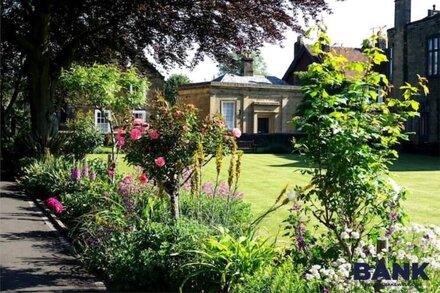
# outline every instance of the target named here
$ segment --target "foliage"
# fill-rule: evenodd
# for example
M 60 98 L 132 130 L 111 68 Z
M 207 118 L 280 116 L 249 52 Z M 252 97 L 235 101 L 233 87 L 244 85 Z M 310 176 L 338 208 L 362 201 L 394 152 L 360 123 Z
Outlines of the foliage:
M 166 101 L 172 105 L 176 103 L 178 95 L 178 90 L 179 86 L 186 84 L 191 83 L 191 81 L 189 77 L 183 74 L 173 74 L 165 81 L 164 88 L 164 94 Z
M 260 268 L 271 263 L 276 255 L 273 245 L 268 245 L 263 241 L 256 239 L 254 235 L 255 231 L 249 230 L 247 234 L 239 237 L 235 237 L 229 233 L 226 229 L 219 227 L 220 235 L 217 237 L 212 237 L 205 240 L 202 244 L 202 248 L 193 252 L 201 257 L 197 262 L 186 264 L 192 268 L 192 272 L 187 279 L 203 274 L 204 276 L 208 275 L 211 280 L 215 280 L 213 287 L 222 290 L 228 291 L 234 286 L 243 282 L 246 275 L 251 275 Z
M 243 75 L 243 67 L 242 62 L 243 54 L 237 53 L 233 53 L 235 54 L 230 54 L 229 59 L 230 59 L 228 63 L 219 63 L 219 70 L 218 74 L 223 75 L 227 73 L 238 75 Z M 267 75 L 267 65 L 263 57 L 259 54 L 255 52 L 252 52 L 250 57 L 253 59 L 253 75 Z
M 66 186 L 69 186 L 70 178 L 70 171 L 72 167 L 71 159 L 60 157 L 55 157 L 48 152 L 41 158 L 35 158 L 29 161 L 28 164 L 23 167 L 21 176 L 18 181 L 19 185 L 29 194 L 33 195 L 41 199 L 45 199 L 52 196 L 57 196 L 65 191 Z
M 367 61 L 350 62 L 342 56 L 337 55 L 333 52 L 326 52 L 322 48 L 331 44 L 324 32 L 319 32 L 319 37 L 313 48 L 323 62 L 310 65 L 307 72 L 301 74 L 302 87 L 305 97 L 293 122 L 296 129 L 303 131 L 307 134 L 296 146 L 301 152 L 310 168 L 301 171 L 312 176 L 309 186 L 295 188 L 293 197 L 305 204 L 301 212 L 312 215 L 325 229 L 323 237 L 329 245 L 337 248 L 350 262 L 353 256 L 354 249 L 364 237 L 377 239 L 382 228 L 389 228 L 391 224 L 405 219 L 405 215 L 399 200 L 406 198 L 406 192 L 397 187 L 388 177 L 388 166 L 398 156 L 393 147 L 402 139 L 407 139 L 407 135 L 404 131 L 404 123 L 408 117 L 415 116 L 419 104 L 410 98 L 418 92 L 417 88 L 407 85 L 401 88 L 404 92 L 402 100 L 387 97 L 384 104 L 377 101 L 378 95 L 385 97 L 390 87 L 385 76 L 374 71 L 375 66 L 387 60 L 378 47 L 367 48 L 362 52 Z M 295 229 L 288 231 L 296 240 L 301 237 Z M 356 72 L 357 76 L 351 77 L 344 74 L 349 70 Z M 393 223 L 389 221 L 391 214 L 395 214 Z M 305 253 L 300 248 L 297 253 Z M 422 80 L 420 84 L 426 90 Z
M 62 72 L 61 79 L 69 97 L 71 105 L 79 107 L 90 106 L 101 111 L 102 114 L 106 110 L 111 112 L 111 118 L 104 115 L 106 122 L 109 123 L 111 132 L 125 123 L 126 125 L 130 120 L 132 110 L 145 105 L 146 101 L 146 92 L 148 89 L 148 83 L 146 79 L 139 77 L 138 71 L 134 66 L 124 71 L 120 70 L 117 66 L 110 64 L 105 65 L 95 64 L 89 67 L 79 66 L 74 66 L 71 70 Z M 116 161 L 115 147 L 117 142 L 112 134 L 111 139 L 113 147 L 112 154 L 112 160 Z
M 287 293 L 296 292 L 300 293 L 317 292 L 323 292 L 319 283 L 312 280 L 305 280 L 302 273 L 303 269 L 302 267 L 294 264 L 293 260 L 288 258 L 286 259 L 282 259 L 280 263 L 264 266 L 259 269 L 251 275 L 246 275 L 243 282 L 233 287 L 231 292 L 238 293 L 247 293 L 268 292 Z
M 179 214 L 178 198 L 180 185 L 186 178 L 182 178 L 184 170 L 193 165 L 195 152 L 200 151 L 197 161 L 200 167 L 205 160 L 205 155 L 214 154 L 218 144 L 228 144 L 231 139 L 221 117 L 217 117 L 203 121 L 198 119 L 196 110 L 193 105 L 175 105 L 171 107 L 162 97 L 157 97 L 151 106 L 153 114 L 151 118 L 149 128 L 136 125 L 126 131 L 130 138 L 126 143 L 126 159 L 130 164 L 141 166 L 148 177 L 155 180 L 161 188 L 170 196 L 173 215 L 178 218 Z M 225 145 L 224 150 L 228 150 Z M 120 129 L 119 133 L 124 132 Z
M 101 0 L 96 1 L 84 0 L 80 2 L 43 0 L 30 3 L 22 3 L 16 0 L 6 0 L 2 6 L 2 33 L 3 41 L 10 45 L 12 56 L 20 56 L 27 62 L 18 67 L 18 71 L 23 70 L 29 85 L 29 99 L 33 134 L 40 140 L 43 148 L 53 126 L 53 121 L 47 119 L 47 114 L 55 111 L 58 102 L 55 95 L 61 70 L 75 64 L 85 64 L 117 62 L 121 64 L 133 64 L 141 66 L 143 71 L 150 72 L 154 69 L 145 54 L 145 49 L 160 65 L 189 65 L 187 61 L 190 54 L 195 53 L 190 65 L 194 65 L 207 55 L 221 61 L 231 52 L 243 49 L 247 47 L 257 48 L 266 42 L 275 43 L 283 38 L 283 34 L 286 29 L 301 30 L 299 25 L 303 18 L 316 18 L 320 11 L 328 9 L 325 0 L 295 2 L 284 0 L 258 0 L 234 2 L 184 2 L 177 4 L 169 2 L 154 2 L 143 0 L 136 2 L 120 0 L 110 2 Z M 301 12 L 301 21 L 293 17 Z M 5 56 L 2 49 L 2 61 Z
M 102 132 L 94 126 L 95 124 L 91 113 L 77 113 L 76 118 L 68 121 L 67 122 L 68 131 L 67 140 L 64 146 L 66 153 L 73 154 L 76 160 L 80 160 L 84 159 L 87 154 L 92 153 L 100 146 L 102 146 L 104 137 Z

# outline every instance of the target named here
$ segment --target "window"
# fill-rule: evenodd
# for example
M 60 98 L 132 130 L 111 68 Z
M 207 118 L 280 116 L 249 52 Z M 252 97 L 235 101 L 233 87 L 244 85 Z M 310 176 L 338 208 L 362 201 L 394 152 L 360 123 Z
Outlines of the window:
M 419 120 L 420 122 L 419 126 L 420 128 L 419 133 L 420 131 L 420 136 L 424 137 L 428 137 L 429 133 L 429 112 L 423 112 L 425 113 L 421 113 Z
M 394 48 L 392 47 L 390 47 L 389 52 L 389 80 L 392 81 L 393 77 L 393 65 L 394 61 L 393 63 L 394 55 Z
M 440 36 L 435 36 L 437 37 L 432 37 L 428 39 L 427 54 L 428 61 L 427 64 L 428 65 L 427 72 L 428 70 L 427 75 L 430 76 L 439 75 L 440 71 L 439 65 L 440 45 Z
M 133 110 L 132 112 L 132 116 L 134 119 L 138 118 L 145 122 L 146 120 L 146 111 L 144 110 Z
M 221 111 L 222 115 L 225 120 L 227 128 L 229 129 L 233 129 L 235 126 L 235 102 L 233 101 L 222 101 L 221 106 Z
M 107 110 L 104 110 L 105 117 L 104 114 L 103 116 L 100 110 L 95 110 L 95 126 L 99 127 L 103 132 L 107 133 L 111 131 L 110 127 L 110 123 L 108 121 L 111 117 L 111 111 Z

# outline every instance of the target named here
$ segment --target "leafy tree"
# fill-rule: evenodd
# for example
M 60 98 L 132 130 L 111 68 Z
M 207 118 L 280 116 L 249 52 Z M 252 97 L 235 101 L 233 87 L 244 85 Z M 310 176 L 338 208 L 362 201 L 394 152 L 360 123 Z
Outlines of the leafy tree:
M 1 40 L 14 46 L 15 52 L 21 52 L 26 60 L 26 66 L 22 66 L 27 81 L 33 134 L 35 138 L 41 142 L 42 147 L 46 146 L 53 128 L 53 114 L 56 109 L 55 94 L 62 69 L 68 69 L 74 62 L 79 64 L 106 63 L 116 60 L 125 65 L 138 59 L 145 60 L 144 49 L 159 63 L 165 66 L 176 65 L 187 65 L 188 53 L 195 49 L 192 66 L 208 55 L 218 60 L 226 59 L 231 52 L 260 47 L 264 42 L 275 43 L 283 38 L 283 33 L 288 27 L 299 32 L 300 26 L 296 18 L 300 11 L 307 18 L 316 18 L 320 11 L 328 9 L 325 0 L 309 1 L 269 0 L 235 1 L 176 1 L 82 0 L 75 1 L 61 0 L 32 0 L 26 1 L 6 0 L 2 2 L 1 21 Z
M 136 68 L 132 67 L 124 72 L 114 65 L 104 65 L 96 64 L 89 67 L 79 66 L 75 66 L 70 70 L 62 72 L 61 80 L 71 104 L 75 106 L 89 106 L 101 111 L 103 114 L 107 110 L 111 111 L 111 117 L 104 116 L 109 125 L 112 132 L 115 128 L 119 128 L 123 121 L 131 114 L 131 110 L 146 104 L 146 92 L 148 89 L 148 83 L 146 79 L 139 77 Z M 114 135 L 111 136 L 113 146 L 112 151 L 112 160 L 115 161 L 116 157 L 115 151 L 117 142 Z
M 318 40 L 313 47 L 315 54 L 321 56 L 322 62 L 310 65 L 307 71 L 300 76 L 305 97 L 293 122 L 296 129 L 303 131 L 306 135 L 296 146 L 301 152 L 309 168 L 302 172 L 311 176 L 311 183 L 305 187 L 296 187 L 296 200 L 303 203 L 304 209 L 296 208 L 294 214 L 299 210 L 304 213 L 302 219 L 311 214 L 322 226 L 326 232 L 321 238 L 319 243 L 330 245 L 323 250 L 311 247 L 316 241 L 310 232 L 305 231 L 304 220 L 298 221 L 293 217 L 289 219 L 290 227 L 295 227 L 300 229 L 291 229 L 291 235 L 294 239 L 295 255 L 310 258 L 316 256 L 312 252 L 329 250 L 345 257 L 350 263 L 353 259 L 354 252 L 362 239 L 376 240 L 383 233 L 398 221 L 406 219 L 400 201 L 406 197 L 406 192 L 397 187 L 390 179 L 388 166 L 399 156 L 394 147 L 403 139 L 409 139 L 403 125 L 407 118 L 417 115 L 419 104 L 411 97 L 418 94 L 418 89 L 408 84 L 402 87 L 403 93 L 402 99 L 386 98 L 384 103 L 378 102 L 378 96 L 386 97 L 391 87 L 385 75 L 375 72 L 374 67 L 387 60 L 381 49 L 374 47 L 364 49 L 363 54 L 368 61 L 349 62 L 345 57 L 337 55 L 333 52 L 326 52 L 323 48 L 330 45 L 330 39 L 321 31 Z M 344 73 L 348 71 L 356 72 L 357 76 L 349 77 Z M 420 86 L 426 91 L 425 80 L 421 79 Z M 332 253 L 323 253 L 321 257 L 325 254 L 330 257 Z
M 165 81 L 164 90 L 165 99 L 171 104 L 175 104 L 177 97 L 178 93 L 178 89 L 180 85 L 191 83 L 191 81 L 189 77 L 183 74 L 173 74 Z
M 235 53 L 230 55 L 230 61 L 227 63 L 219 63 L 219 75 L 223 75 L 227 73 L 238 75 L 243 75 L 242 68 L 242 62 L 243 54 Z M 259 54 L 252 51 L 251 56 L 253 60 L 253 75 L 267 75 L 267 66 L 265 61 L 263 57 Z

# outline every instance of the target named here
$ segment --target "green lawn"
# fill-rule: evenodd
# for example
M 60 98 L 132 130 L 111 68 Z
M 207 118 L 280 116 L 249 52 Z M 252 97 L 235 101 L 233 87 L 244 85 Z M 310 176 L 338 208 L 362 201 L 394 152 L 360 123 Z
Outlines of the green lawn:
M 299 170 L 305 167 L 297 155 L 248 154 L 244 154 L 242 164 L 242 173 L 239 183 L 239 190 L 245 194 L 245 200 L 251 203 L 255 216 L 264 211 L 273 204 L 276 197 L 286 184 L 293 185 L 305 185 L 308 181 L 308 177 L 301 174 Z M 410 217 L 411 223 L 432 224 L 440 225 L 440 157 L 417 155 L 401 154 L 399 160 L 391 167 L 392 175 L 397 183 L 411 192 L 408 199 L 404 204 Z M 288 215 L 287 206 L 270 215 L 262 224 L 263 235 L 275 235 L 280 228 L 280 224 Z M 215 164 L 213 160 L 205 168 L 202 175 L 204 180 L 213 180 L 215 176 Z M 226 180 L 229 161 L 225 158 L 221 177 Z M 130 169 L 124 164 L 121 157 L 120 171 L 129 173 Z M 106 155 L 91 155 L 102 157 Z

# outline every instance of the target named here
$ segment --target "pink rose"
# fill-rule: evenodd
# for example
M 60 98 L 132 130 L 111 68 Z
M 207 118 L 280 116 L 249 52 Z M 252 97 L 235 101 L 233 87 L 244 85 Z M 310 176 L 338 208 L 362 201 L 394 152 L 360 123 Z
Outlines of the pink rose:
M 131 130 L 130 135 L 131 139 L 133 140 L 137 140 L 141 138 L 142 134 L 140 130 L 136 128 L 135 128 Z
M 240 137 L 241 136 L 241 132 L 238 128 L 234 128 L 232 131 L 232 136 L 236 139 Z
M 121 148 L 125 145 L 125 139 L 124 137 L 120 137 L 116 140 L 118 140 L 118 147 Z
M 143 124 L 141 129 L 142 133 L 146 132 L 149 128 L 151 126 L 147 123 L 145 123 Z
M 159 135 L 157 131 L 155 130 L 151 130 L 149 134 L 151 139 L 155 140 L 159 138 Z
M 164 157 L 158 157 L 154 160 L 155 162 L 155 164 L 159 167 L 163 167 L 165 165 L 165 161 Z
M 144 123 L 142 119 L 138 118 L 135 118 L 133 121 L 133 125 L 138 126 L 140 126 Z
M 107 169 L 107 172 L 108 176 L 113 177 L 114 177 L 115 173 L 114 170 L 109 169 L 108 171 Z
M 148 181 L 148 180 L 147 176 L 143 173 L 139 176 L 139 180 L 143 183 L 147 183 Z

